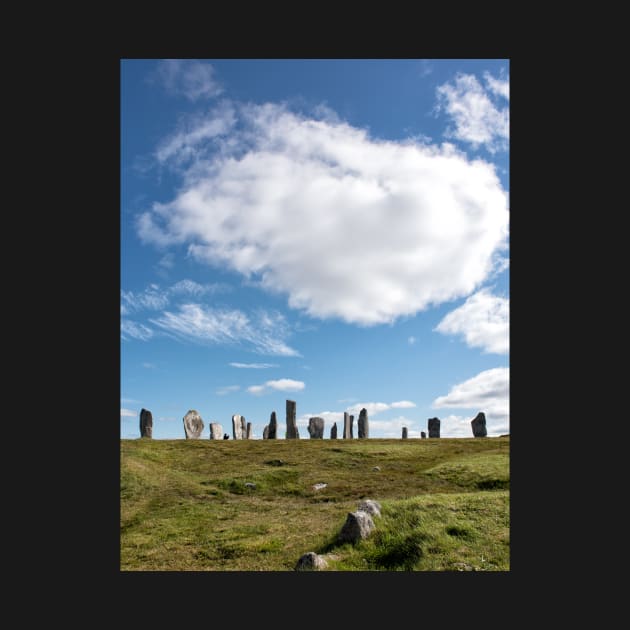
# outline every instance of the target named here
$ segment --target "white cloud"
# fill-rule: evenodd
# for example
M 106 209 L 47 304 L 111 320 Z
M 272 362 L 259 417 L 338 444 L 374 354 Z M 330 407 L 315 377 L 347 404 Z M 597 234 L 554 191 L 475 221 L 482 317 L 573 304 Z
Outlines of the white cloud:
M 239 385 L 231 385 L 229 386 L 225 386 L 217 389 L 215 392 L 218 395 L 224 395 L 241 390 Z
M 318 318 L 339 318 L 347 322 L 368 325 L 391 322 L 400 316 L 411 315 L 430 306 L 469 295 L 492 273 L 494 253 L 507 247 L 508 221 L 507 196 L 492 165 L 479 159 L 471 161 L 451 145 L 428 146 L 409 140 L 404 142 L 372 140 L 365 131 L 333 119 L 317 120 L 299 116 L 275 104 L 236 106 L 238 123 L 230 135 L 212 137 L 213 153 L 207 153 L 207 139 L 193 147 L 181 190 L 171 202 L 156 204 L 137 218 L 137 230 L 142 241 L 158 245 L 187 244 L 189 254 L 211 265 L 226 266 L 271 292 L 288 295 L 288 305 Z
M 284 356 L 300 356 L 298 352 L 286 344 L 283 338 L 288 335 L 288 328 L 285 318 L 279 313 L 268 313 L 264 311 L 257 311 L 254 321 L 242 311 L 219 309 L 192 303 L 179 305 L 178 312 L 165 311 L 160 317 L 149 319 L 153 324 L 181 339 L 205 343 L 230 344 L 243 344 L 250 345 L 254 351 L 262 354 Z
M 407 341 L 409 345 L 413 345 L 416 343 L 417 339 L 413 336 L 409 336 Z
M 423 59 L 420 63 L 420 67 L 419 74 L 421 78 L 424 78 L 433 72 L 433 66 L 427 59 Z
M 490 91 L 497 95 L 502 97 L 507 100 L 510 98 L 509 93 L 509 80 L 504 80 L 498 79 L 494 77 L 489 73 L 485 71 L 484 78 Z
M 509 352 L 509 299 L 492 295 L 488 289 L 482 289 L 467 299 L 461 306 L 450 312 L 440 321 L 435 330 L 444 334 L 463 335 L 467 346 L 482 348 L 484 352 L 489 353 L 505 354 Z
M 411 408 L 416 407 L 416 404 L 411 401 L 402 400 L 404 401 L 400 401 L 391 403 L 391 408 Z
M 158 261 L 158 265 L 163 268 L 165 269 L 169 269 L 173 268 L 174 264 L 174 254 L 170 253 L 167 253 Z
M 153 283 L 140 292 L 127 291 L 121 290 L 121 314 L 125 315 L 131 313 L 146 310 L 160 310 L 168 306 L 174 296 L 188 296 L 198 297 L 225 289 L 224 285 L 216 283 L 211 283 L 203 285 L 188 279 L 183 279 L 168 287 L 162 288 L 157 284 Z
M 156 365 L 152 363 L 148 362 L 143 362 L 142 365 L 144 368 L 149 369 L 155 369 L 156 367 Z
M 230 362 L 229 365 L 236 368 L 245 369 L 266 369 L 275 367 L 279 367 L 277 364 L 263 363 L 248 363 Z
M 284 379 L 270 380 L 262 385 L 256 385 L 248 387 L 247 391 L 255 395 L 258 395 L 264 393 L 269 389 L 273 389 L 277 391 L 282 391 L 291 392 L 302 391 L 305 387 L 305 382 L 285 378 Z
M 191 101 L 195 101 L 201 98 L 212 98 L 220 94 L 223 90 L 215 78 L 215 71 L 211 63 L 204 63 L 197 60 L 173 59 L 167 59 L 159 62 L 156 73 L 157 77 L 169 93 L 176 95 L 182 95 Z
M 491 93 L 509 99 L 509 88 L 508 81 L 501 81 L 486 73 L 484 77 L 489 87 L 490 93 L 485 90 L 474 75 L 458 73 L 452 81 L 439 86 L 436 90 L 438 101 L 437 110 L 446 112 L 453 120 L 455 127 L 447 129 L 446 136 L 470 143 L 474 149 L 484 145 L 492 154 L 500 149 L 506 151 L 509 134 L 509 106 L 498 108 L 490 97 Z
M 121 417 L 134 417 L 138 416 L 138 413 L 134 411 L 125 408 L 121 408 L 120 413 Z
M 404 416 L 399 416 L 389 420 L 370 420 L 369 425 L 370 435 L 372 436 L 375 432 L 379 432 L 379 437 L 388 438 L 402 438 L 402 428 L 407 426 L 408 432 L 408 437 L 420 437 L 420 430 L 414 428 L 418 421 L 416 421 L 409 419 Z
M 154 333 L 152 329 L 142 324 L 126 319 L 121 319 L 121 338 L 126 340 L 130 339 L 136 339 L 146 341 L 153 337 Z
M 486 427 L 489 435 L 497 435 L 509 432 L 509 368 L 493 368 L 482 372 L 471 378 L 452 387 L 448 394 L 437 398 L 433 402 L 433 408 L 460 408 L 471 409 L 472 415 L 467 419 L 469 431 L 468 435 L 473 435 L 470 426 L 470 422 L 480 410 L 486 415 Z

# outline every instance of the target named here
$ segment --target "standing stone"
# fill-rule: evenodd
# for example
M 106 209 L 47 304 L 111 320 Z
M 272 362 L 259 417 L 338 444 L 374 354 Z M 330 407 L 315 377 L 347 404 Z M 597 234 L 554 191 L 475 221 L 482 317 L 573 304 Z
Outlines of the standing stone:
M 435 418 L 430 418 L 428 421 L 428 428 L 429 438 L 440 438 L 440 421 L 437 417 Z
M 422 439 L 426 439 L 427 437 L 426 432 L 422 431 L 421 432 L 421 437 Z
M 337 426 L 336 421 L 331 428 L 330 435 L 330 439 L 337 439 Z
M 343 439 L 351 439 L 352 437 L 350 415 L 346 412 L 344 412 L 344 420 Z
M 366 408 L 362 408 L 359 415 L 358 424 L 358 438 L 369 438 L 369 429 L 368 414 Z
M 408 437 L 408 431 L 407 427 L 403 427 L 402 430 L 402 439 L 407 439 Z
M 211 423 L 210 426 L 210 439 L 215 439 L 219 440 L 222 439 L 223 433 L 222 425 L 217 423 Z
M 350 438 L 353 439 L 353 431 L 354 415 L 350 415 Z
M 241 416 L 241 434 L 242 438 L 240 439 L 246 439 L 247 431 L 246 420 L 244 416 Z
M 269 426 L 269 432 L 268 439 L 277 439 L 277 422 L 276 413 L 274 410 L 271 414 Z
M 236 414 L 232 416 L 233 434 L 233 439 L 237 440 L 238 439 L 243 439 L 242 422 L 241 423 L 242 416 Z
M 195 410 L 189 410 L 187 414 L 184 416 L 183 421 L 186 439 L 199 439 L 205 425 L 199 413 Z
M 311 439 L 323 439 L 324 435 L 324 420 L 320 417 L 311 417 L 309 420 L 308 431 Z
M 246 439 L 252 439 L 252 423 L 250 422 L 248 422 L 246 428 Z
M 299 439 L 299 432 L 296 423 L 296 402 L 291 400 L 286 400 L 286 439 Z
M 139 424 L 140 422 L 140 437 L 152 438 L 152 427 L 153 423 L 152 418 L 152 414 L 150 411 L 143 408 L 140 413 Z
M 263 439 L 269 439 L 269 425 L 265 425 L 264 429 L 263 430 Z
M 475 418 L 471 421 L 471 425 L 474 437 L 487 437 L 486 420 L 484 412 L 479 412 Z

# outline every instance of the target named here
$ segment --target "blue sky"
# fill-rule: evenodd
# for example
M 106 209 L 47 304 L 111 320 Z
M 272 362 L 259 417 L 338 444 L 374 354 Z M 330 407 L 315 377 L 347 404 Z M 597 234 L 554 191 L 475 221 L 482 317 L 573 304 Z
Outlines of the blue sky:
M 341 436 L 344 412 L 368 408 L 371 437 L 399 438 L 405 425 L 411 438 L 420 437 L 430 417 L 440 417 L 442 437 L 472 437 L 470 419 L 483 410 L 490 436 L 509 433 L 509 60 L 145 60 L 121 60 L 121 438 L 138 438 L 140 408 L 152 411 L 155 439 L 184 439 L 183 415 L 195 408 L 206 423 L 201 438 L 209 438 L 209 422 L 218 422 L 231 437 L 231 415 L 244 414 L 259 439 L 272 411 L 277 411 L 280 438 L 285 436 L 285 399 L 296 400 L 300 437 L 308 439 L 308 417 L 324 417 L 326 439 L 335 420 Z

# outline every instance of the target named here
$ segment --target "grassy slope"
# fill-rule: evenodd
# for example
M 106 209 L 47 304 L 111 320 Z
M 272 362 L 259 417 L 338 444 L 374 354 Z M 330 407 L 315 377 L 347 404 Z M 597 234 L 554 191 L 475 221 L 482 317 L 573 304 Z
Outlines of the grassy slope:
M 330 570 L 509 570 L 509 438 L 443 439 L 419 440 L 225 440 L 121 440 L 121 570 L 151 570 L 292 571 L 298 558 L 308 550 L 327 554 Z M 349 512 L 365 497 L 380 501 L 384 510 L 370 539 L 354 545 L 336 546 L 335 538 Z M 312 485 L 321 482 L 329 484 L 324 490 L 312 490 Z M 254 489 L 244 486 L 248 481 L 257 485 Z

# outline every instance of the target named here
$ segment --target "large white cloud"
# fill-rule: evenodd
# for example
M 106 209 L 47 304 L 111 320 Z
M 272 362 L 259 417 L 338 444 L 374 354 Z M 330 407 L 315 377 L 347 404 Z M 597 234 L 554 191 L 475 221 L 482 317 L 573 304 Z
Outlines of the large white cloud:
M 475 149 L 483 145 L 492 153 L 500 149 L 507 149 L 507 142 L 509 135 L 509 107 L 506 105 L 502 107 L 493 102 L 492 96 L 509 101 L 509 82 L 494 77 L 488 73 L 483 74 L 488 87 L 487 91 L 474 75 L 458 73 L 452 81 L 439 86 L 436 91 L 438 99 L 438 111 L 443 110 L 452 118 L 455 126 L 448 129 L 446 135 L 470 143 Z
M 268 104 L 236 107 L 238 123 L 230 135 L 211 137 L 212 153 L 202 140 L 186 147 L 189 161 L 181 191 L 169 203 L 158 203 L 138 217 L 137 229 L 142 241 L 161 245 L 188 243 L 188 252 L 201 261 L 235 270 L 270 291 L 288 295 L 288 305 L 318 318 L 339 318 L 347 322 L 368 325 L 390 322 L 401 316 L 412 315 L 428 306 L 469 295 L 492 273 L 494 255 L 506 247 L 508 228 L 507 198 L 492 165 L 481 160 L 470 161 L 450 145 L 430 146 L 413 141 L 397 142 L 371 139 L 365 131 L 328 117 L 324 120 L 311 119 L 290 112 L 280 106 Z
M 452 387 L 448 394 L 436 398 L 433 402 L 433 408 L 459 408 L 471 410 L 471 415 L 468 419 L 468 427 L 473 418 L 479 411 L 483 411 L 486 416 L 486 426 L 489 435 L 498 435 L 509 431 L 509 368 L 493 368 L 484 371 L 469 379 Z M 457 427 L 455 422 L 453 428 Z
M 435 330 L 444 334 L 462 335 L 468 346 L 482 348 L 485 352 L 501 354 L 509 352 L 509 299 L 492 295 L 488 289 L 482 289 L 468 298 L 461 306 L 450 312 L 440 321 Z

